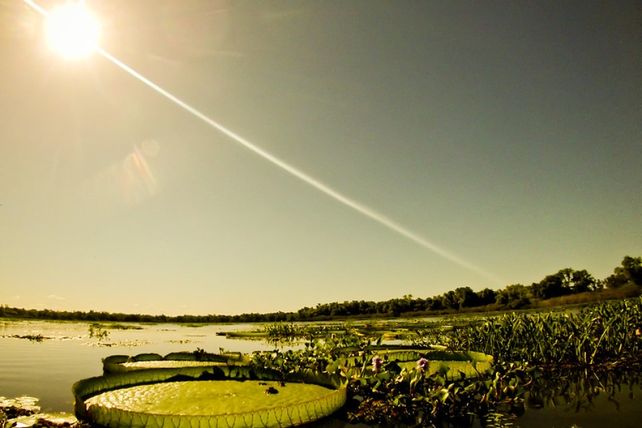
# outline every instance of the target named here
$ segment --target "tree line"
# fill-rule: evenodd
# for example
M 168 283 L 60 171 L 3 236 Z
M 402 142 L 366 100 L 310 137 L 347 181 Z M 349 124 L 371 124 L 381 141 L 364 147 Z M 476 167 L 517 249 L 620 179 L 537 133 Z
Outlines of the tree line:
M 319 304 L 314 307 L 304 307 L 295 312 L 247 313 L 236 315 L 182 315 L 178 316 L 131 314 L 89 311 L 62 311 L 15 308 L 0 304 L 0 317 L 57 320 L 131 322 L 210 323 L 245 322 L 308 321 L 355 317 L 383 317 L 451 312 L 475 308 L 491 310 L 514 309 L 527 307 L 538 301 L 545 301 L 553 298 L 584 293 L 594 293 L 606 289 L 631 289 L 634 295 L 642 293 L 642 257 L 625 256 L 620 265 L 616 267 L 611 275 L 601 280 L 595 278 L 585 270 L 562 269 L 530 285 L 512 284 L 498 291 L 486 288 L 476 292 L 468 286 L 460 287 L 437 296 L 425 298 L 416 298 L 411 295 L 379 302 L 369 301 L 350 301 Z

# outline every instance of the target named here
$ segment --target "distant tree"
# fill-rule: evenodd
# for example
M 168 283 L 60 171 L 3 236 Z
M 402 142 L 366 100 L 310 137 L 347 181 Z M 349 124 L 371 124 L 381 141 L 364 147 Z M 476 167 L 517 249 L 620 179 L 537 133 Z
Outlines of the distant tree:
M 396 317 L 400 316 L 406 306 L 404 304 L 404 300 L 400 299 L 391 299 L 388 303 L 388 314 L 392 315 L 392 316 Z
M 300 320 L 308 320 L 313 317 L 312 316 L 314 309 L 308 307 L 304 307 L 300 309 L 299 309 L 297 313 Z
M 568 268 L 558 271 L 556 274 L 548 275 L 538 283 L 532 284 L 531 289 L 534 296 L 541 299 L 549 299 L 555 297 L 557 297 L 571 293 L 571 286 L 573 269 Z
M 452 290 L 443 294 L 441 299 L 442 303 L 442 306 L 446 309 L 458 309 L 459 307 L 459 300 L 457 296 L 453 290 Z
M 635 257 L 625 256 L 622 261 L 620 266 L 616 267 L 613 274 L 606 278 L 604 282 L 607 288 L 618 288 L 627 285 L 631 285 L 642 286 L 642 257 Z
M 600 282 L 595 279 L 592 275 L 585 270 L 574 270 L 570 268 L 565 268 L 552 275 L 548 275 L 538 283 L 533 283 L 531 287 L 532 293 L 535 297 L 542 299 L 548 299 L 565 295 L 584 292 L 593 291 L 601 286 Z
M 487 305 L 492 304 L 496 302 L 496 293 L 493 289 L 486 288 L 477 293 L 477 295 L 479 299 L 479 304 L 482 305 Z
M 457 299 L 458 307 L 459 309 L 468 307 L 479 306 L 479 300 L 477 294 L 469 287 L 459 287 L 454 290 L 456 301 Z
M 574 293 L 578 293 L 592 291 L 596 290 L 598 287 L 598 281 L 589 273 L 585 270 L 581 270 L 577 271 L 573 271 L 571 278 L 571 288 Z
M 429 300 L 428 304 L 427 309 L 430 310 L 436 311 L 445 309 L 442 299 L 440 297 L 436 297 Z
M 529 288 L 521 284 L 513 284 L 507 286 L 502 290 L 498 291 L 497 296 L 497 302 L 510 308 L 514 309 L 527 306 L 530 302 L 529 294 L 530 296 Z

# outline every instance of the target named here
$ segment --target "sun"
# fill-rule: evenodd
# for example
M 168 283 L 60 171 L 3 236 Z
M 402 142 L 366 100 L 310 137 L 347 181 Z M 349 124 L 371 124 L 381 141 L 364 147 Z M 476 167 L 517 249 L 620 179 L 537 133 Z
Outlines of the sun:
M 55 52 L 66 58 L 73 59 L 82 58 L 88 56 L 98 48 L 100 29 L 99 23 L 82 2 L 70 2 L 56 8 L 48 14 L 46 22 L 46 36 L 49 47 Z

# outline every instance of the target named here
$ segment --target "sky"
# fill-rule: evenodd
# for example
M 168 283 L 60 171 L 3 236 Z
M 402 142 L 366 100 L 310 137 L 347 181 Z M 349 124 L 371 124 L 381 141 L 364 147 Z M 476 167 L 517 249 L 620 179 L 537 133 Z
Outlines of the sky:
M 288 311 L 327 302 L 433 296 L 461 286 L 497 289 L 516 282 L 528 285 L 563 268 L 586 269 L 599 279 L 609 275 L 625 255 L 642 256 L 642 10 L 636 1 L 481 1 L 316 1 L 94 0 L 85 2 L 101 24 L 101 48 L 151 81 L 250 143 L 378 215 L 384 216 L 432 248 L 424 246 L 310 185 L 248 149 L 148 87 L 97 53 L 74 61 L 51 52 L 45 40 L 43 17 L 19 0 L 0 0 L 0 304 L 20 307 L 164 314 L 225 314 Z M 38 3 L 48 10 L 62 2 L 42 1 Z

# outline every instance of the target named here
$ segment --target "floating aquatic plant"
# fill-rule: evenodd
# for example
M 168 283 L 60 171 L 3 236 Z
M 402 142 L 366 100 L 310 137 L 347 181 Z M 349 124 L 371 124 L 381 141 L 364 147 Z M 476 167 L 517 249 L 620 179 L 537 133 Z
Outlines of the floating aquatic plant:
M 113 355 L 103 359 L 103 369 L 105 373 L 119 373 L 131 371 L 158 368 L 199 367 L 206 367 L 216 365 L 223 365 L 230 364 L 241 365 L 246 363 L 246 359 L 241 353 L 224 353 L 218 354 L 208 353 L 198 347 L 195 352 L 173 352 L 163 356 L 153 353 L 138 354 L 134 356 L 120 355 Z
M 307 372 L 297 376 L 287 376 L 283 387 L 281 375 L 274 371 L 257 369 L 245 366 L 224 366 L 186 367 L 142 370 L 102 376 L 83 380 L 76 383 L 73 388 L 76 399 L 76 413 L 79 418 L 107 427 L 149 426 L 154 427 L 190 427 L 195 426 L 218 427 L 289 426 L 302 424 L 327 416 L 342 407 L 346 399 L 346 389 L 330 377 Z M 278 390 L 277 394 L 265 393 L 270 387 Z M 246 397 L 243 405 L 238 399 L 239 394 Z M 143 401 L 136 400 L 132 397 L 142 397 Z

